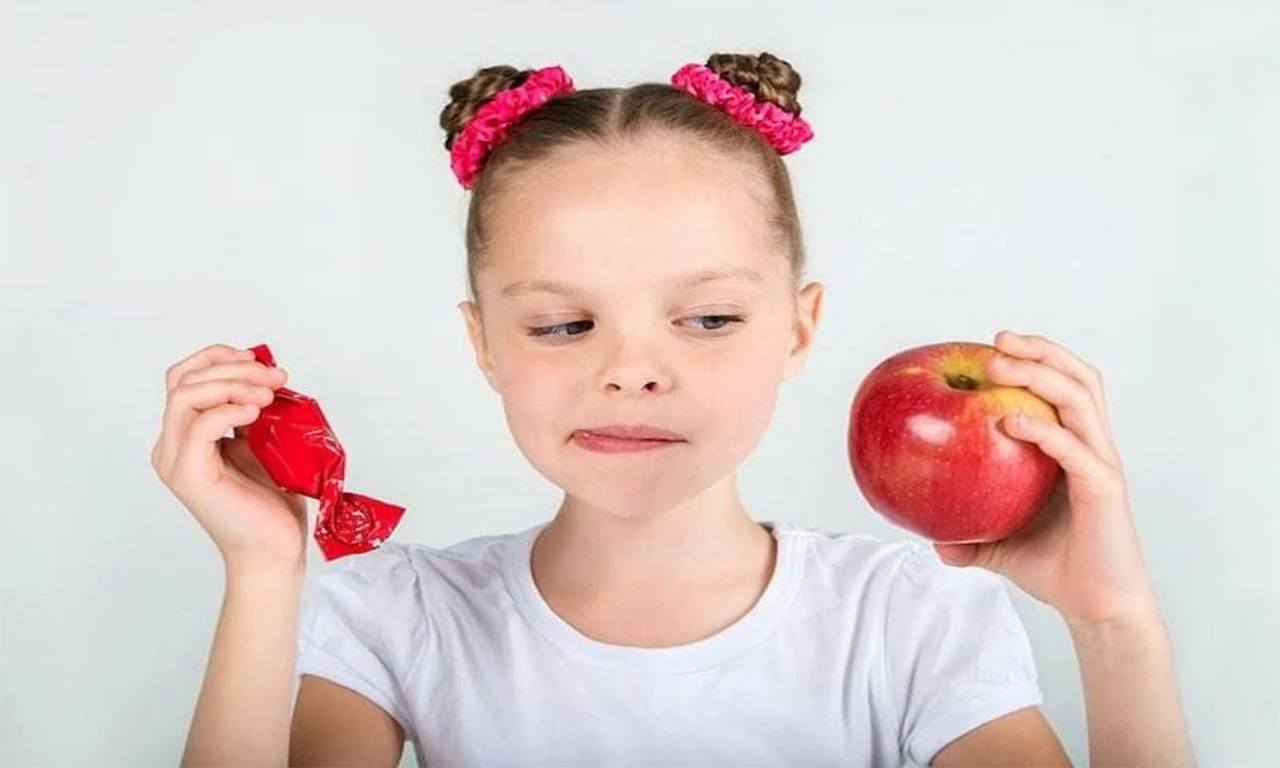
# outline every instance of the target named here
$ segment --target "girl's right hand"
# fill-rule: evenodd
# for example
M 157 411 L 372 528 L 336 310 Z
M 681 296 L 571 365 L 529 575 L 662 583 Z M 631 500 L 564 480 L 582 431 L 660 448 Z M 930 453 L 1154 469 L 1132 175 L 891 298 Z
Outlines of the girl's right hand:
M 214 343 L 171 366 L 166 373 L 167 398 L 161 432 L 151 454 L 151 463 L 161 480 L 198 521 L 220 550 L 228 569 L 268 570 L 301 573 L 305 568 L 307 517 L 305 497 L 281 489 L 261 467 L 239 429 L 254 422 L 288 377 L 283 369 L 271 368 L 257 361 L 251 351 Z M 223 435 L 233 429 L 234 439 Z

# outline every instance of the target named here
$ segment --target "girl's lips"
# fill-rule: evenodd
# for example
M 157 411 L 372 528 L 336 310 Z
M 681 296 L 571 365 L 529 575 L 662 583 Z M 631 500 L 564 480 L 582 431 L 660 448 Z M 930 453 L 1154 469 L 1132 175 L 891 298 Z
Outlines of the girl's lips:
M 607 453 L 646 451 L 665 448 L 680 444 L 684 441 L 668 440 L 646 440 L 628 439 L 596 434 L 585 430 L 578 430 L 573 433 L 573 439 L 580 446 L 588 450 Z
M 595 435 L 611 437 L 621 439 L 682 441 L 684 437 L 668 430 L 645 424 L 614 424 L 585 428 L 579 431 L 589 432 Z

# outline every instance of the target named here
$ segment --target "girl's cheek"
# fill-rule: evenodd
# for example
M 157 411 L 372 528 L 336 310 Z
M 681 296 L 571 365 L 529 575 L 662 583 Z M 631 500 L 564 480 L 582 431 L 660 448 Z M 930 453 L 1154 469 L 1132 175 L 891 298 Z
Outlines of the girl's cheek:
M 513 388 L 533 403 L 548 406 L 563 396 L 574 374 L 574 363 L 563 356 L 558 357 L 535 351 L 522 350 L 514 353 L 507 358 L 507 377 Z

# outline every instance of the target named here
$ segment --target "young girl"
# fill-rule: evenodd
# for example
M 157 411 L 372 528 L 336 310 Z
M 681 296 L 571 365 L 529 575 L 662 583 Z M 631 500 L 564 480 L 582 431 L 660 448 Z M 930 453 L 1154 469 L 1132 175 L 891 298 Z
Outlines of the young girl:
M 307 522 L 305 501 L 276 488 L 240 440 L 221 436 L 253 421 L 287 377 L 229 345 L 210 345 L 169 369 L 164 426 L 151 458 L 158 474 L 214 539 L 226 563 L 225 599 L 183 764 L 397 764 L 409 738 L 422 765 L 709 765 L 1070 764 L 1043 714 L 1032 652 L 998 573 L 1060 612 L 1071 630 L 1085 687 L 1091 764 L 1190 764 L 1169 639 L 1141 556 L 1098 372 L 1044 337 L 998 333 L 991 382 L 1029 388 L 1056 406 L 1063 422 L 1003 423 L 1010 436 L 1033 442 L 1064 467 L 1066 481 L 1030 527 L 997 544 L 932 546 L 753 520 L 736 491 L 736 469 L 765 433 L 780 384 L 800 370 L 814 339 L 824 296 L 820 283 L 800 286 L 805 262 L 800 226 L 783 156 L 813 136 L 795 98 L 801 79 L 786 61 L 768 55 L 719 54 L 677 70 L 670 83 L 577 91 L 562 69 L 487 68 L 453 86 L 441 119 L 456 178 L 472 193 L 466 231 L 470 296 L 460 305 L 480 369 L 498 394 L 519 450 L 565 494 L 552 520 L 518 532 L 474 538 L 443 549 L 393 541 L 332 563 L 302 600 Z

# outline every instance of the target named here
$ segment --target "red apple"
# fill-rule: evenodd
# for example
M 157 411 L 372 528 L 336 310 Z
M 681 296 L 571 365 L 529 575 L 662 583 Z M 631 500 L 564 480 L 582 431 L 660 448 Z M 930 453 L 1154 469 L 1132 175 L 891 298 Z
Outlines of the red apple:
M 1058 422 L 1056 408 L 1026 388 L 993 384 L 986 375 L 985 362 L 997 351 L 990 345 L 968 342 L 943 342 L 901 351 L 880 362 L 861 382 L 851 405 L 848 436 L 849 459 L 856 483 L 872 508 L 895 524 L 939 543 L 986 542 L 1005 538 L 1027 523 L 1044 504 L 1063 471 L 1058 463 L 1032 443 L 1008 436 L 997 424 L 1002 417 L 1015 411 Z

